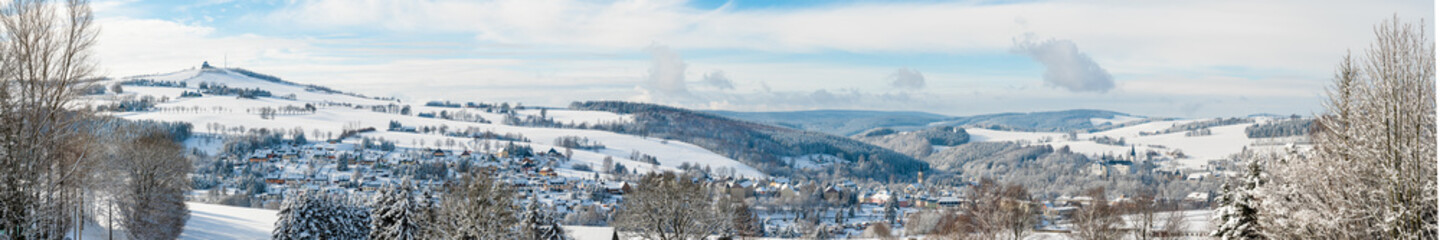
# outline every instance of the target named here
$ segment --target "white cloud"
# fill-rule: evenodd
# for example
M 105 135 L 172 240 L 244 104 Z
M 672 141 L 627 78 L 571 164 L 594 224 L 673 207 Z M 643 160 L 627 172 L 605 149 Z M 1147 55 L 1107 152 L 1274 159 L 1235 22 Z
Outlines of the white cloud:
M 657 99 L 672 100 L 690 98 L 690 93 L 685 82 L 685 72 L 687 65 L 678 53 L 663 45 L 653 45 L 645 49 L 651 56 L 651 65 L 642 86 L 646 94 L 653 95 L 651 99 Z
M 1027 55 L 1032 59 L 1044 65 L 1046 69 L 1043 78 L 1047 85 L 1059 87 L 1076 92 L 1095 92 L 1104 93 L 1114 88 L 1114 80 L 1107 70 L 1097 64 L 1091 57 L 1080 51 L 1073 41 L 1058 39 L 1052 39 L 1040 41 L 1034 40 L 1032 35 L 1028 35 L 1023 39 L 1017 39 L 1012 52 Z

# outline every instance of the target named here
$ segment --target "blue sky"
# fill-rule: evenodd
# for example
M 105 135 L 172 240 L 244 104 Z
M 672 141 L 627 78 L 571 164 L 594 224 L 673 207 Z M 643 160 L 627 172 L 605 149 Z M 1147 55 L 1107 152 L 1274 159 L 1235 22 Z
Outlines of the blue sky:
M 624 100 L 652 102 L 693 108 L 756 111 L 829 109 L 912 110 L 954 115 L 1075 109 L 1106 109 L 1151 116 L 1184 117 L 1242 116 L 1254 113 L 1307 114 L 1323 111 L 1320 100 L 1336 60 L 1348 49 L 1360 50 L 1371 40 L 1370 27 L 1394 15 L 1411 22 L 1423 18 L 1433 27 L 1434 6 L 1432 1 L 1214 1 L 1168 2 L 1111 0 L 1069 1 L 668 1 L 513 0 L 485 1 L 413 0 L 157 1 L 112 0 L 94 2 L 102 32 L 97 57 L 106 76 L 123 76 L 173 71 L 193 67 L 203 61 L 269 73 L 293 81 L 320 84 L 370 95 L 395 96 L 408 100 L 517 101 L 530 105 L 562 106 L 580 100 Z

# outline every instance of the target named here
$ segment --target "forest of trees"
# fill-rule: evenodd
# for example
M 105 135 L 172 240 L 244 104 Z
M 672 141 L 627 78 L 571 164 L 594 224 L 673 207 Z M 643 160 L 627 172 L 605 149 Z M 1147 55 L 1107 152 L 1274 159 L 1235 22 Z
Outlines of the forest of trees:
M 1257 124 L 1250 126 L 1245 129 L 1248 138 L 1266 138 L 1308 135 L 1314 126 L 1314 119 L 1288 119 L 1286 120 L 1279 120 L 1263 124 Z

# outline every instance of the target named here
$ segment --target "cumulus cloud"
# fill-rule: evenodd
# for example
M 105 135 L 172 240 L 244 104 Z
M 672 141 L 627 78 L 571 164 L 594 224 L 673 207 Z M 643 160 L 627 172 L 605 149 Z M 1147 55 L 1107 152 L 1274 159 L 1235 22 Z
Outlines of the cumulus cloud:
M 717 89 L 728 90 L 732 90 L 735 88 L 733 82 L 726 76 L 724 72 L 719 70 L 716 70 L 711 72 L 704 75 L 701 83 L 713 87 Z
M 1112 76 L 1089 56 L 1079 51 L 1075 43 L 1069 40 L 1059 39 L 1052 39 L 1040 41 L 1035 41 L 1032 36 L 1027 35 L 1022 39 L 1017 39 L 1012 49 L 1013 53 L 1026 55 L 1045 66 L 1046 70 L 1043 78 L 1046 85 L 1058 87 L 1075 92 L 1095 92 L 1102 93 L 1112 90 L 1115 86 Z
M 925 87 L 925 79 L 922 73 L 916 70 L 907 68 L 899 68 L 888 77 L 890 78 L 892 87 L 910 89 L 919 89 Z
M 651 65 L 642 87 L 646 94 L 652 99 L 663 99 L 686 98 L 690 95 L 685 82 L 685 70 L 687 65 L 678 53 L 666 46 L 660 45 L 651 45 L 645 49 L 651 56 Z

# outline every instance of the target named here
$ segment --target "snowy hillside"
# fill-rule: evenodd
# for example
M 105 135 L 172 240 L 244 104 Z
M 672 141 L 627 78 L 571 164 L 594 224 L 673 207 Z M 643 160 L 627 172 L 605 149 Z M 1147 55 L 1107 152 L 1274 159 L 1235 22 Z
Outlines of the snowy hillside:
M 291 83 L 277 82 L 254 78 L 229 69 L 213 68 L 197 68 L 164 74 L 126 77 L 111 81 L 116 82 L 131 80 L 146 80 L 176 82 L 184 82 L 190 91 L 195 91 L 203 83 L 209 85 L 218 84 L 227 86 L 231 88 L 258 89 L 269 91 L 276 97 L 294 94 L 296 101 L 304 103 L 341 102 L 365 105 L 385 104 L 393 102 L 364 98 L 341 94 L 327 93 L 323 91 Z M 167 96 L 173 99 L 179 97 L 181 88 L 159 87 L 126 86 L 126 92 L 133 92 L 140 95 Z
M 337 136 L 348 126 L 354 129 L 372 127 L 379 130 L 359 135 L 395 141 L 400 147 L 417 148 L 437 148 L 451 150 L 473 150 L 473 138 L 400 131 L 387 131 L 390 121 L 396 121 L 405 126 L 445 127 L 456 130 L 471 128 L 503 134 L 511 133 L 523 135 L 531 141 L 527 144 L 539 152 L 552 148 L 563 151 L 563 147 L 552 146 L 557 138 L 571 136 L 586 138 L 604 145 L 603 149 L 588 151 L 576 149 L 574 160 L 597 167 L 607 155 L 628 168 L 643 172 L 653 170 L 672 170 L 684 164 L 734 169 L 736 174 L 754 177 L 765 176 L 759 170 L 691 144 L 595 130 L 518 126 L 501 124 L 506 115 L 465 108 L 428 106 L 397 101 L 367 98 L 324 91 L 296 84 L 259 79 L 231 70 L 212 68 L 199 68 L 164 74 L 114 79 L 104 84 L 110 84 L 141 79 L 159 82 L 183 82 L 185 87 L 123 85 L 123 92 L 88 96 L 95 103 L 115 102 L 120 99 L 149 96 L 168 100 L 154 104 L 155 110 L 115 113 L 119 117 L 135 120 L 154 120 L 188 122 L 193 124 L 195 133 L 230 134 L 237 127 L 252 129 L 262 128 L 289 131 L 300 127 L 308 134 L 314 132 Z M 517 118 L 543 117 L 560 124 L 588 124 L 626 122 L 631 121 L 630 116 L 600 111 L 584 111 L 530 108 L 516 111 Z M 199 92 L 202 83 L 211 86 L 222 84 L 230 88 L 257 89 L 271 92 L 271 97 L 244 98 L 226 95 L 217 96 L 181 97 L 184 92 Z M 261 119 L 261 108 L 303 108 L 308 104 L 316 109 L 312 112 L 280 112 L 270 119 Z M 477 116 L 489 122 L 451 120 L 421 116 L 425 114 L 443 114 L 461 114 Z M 660 166 L 628 160 L 634 152 L 655 156 Z M 412 108 L 410 115 L 376 111 L 373 107 L 391 106 Z M 213 153 L 220 144 L 194 144 Z M 461 144 L 442 146 L 438 143 L 450 140 Z M 228 129 L 213 129 L 208 127 L 216 124 Z M 346 142 L 359 142 L 352 137 Z
M 186 203 L 192 213 L 179 239 L 268 239 L 271 235 L 271 231 L 278 216 L 276 210 L 237 207 L 191 202 Z
M 1245 129 L 1255 123 L 1262 123 L 1276 120 L 1270 117 L 1251 117 L 1240 120 L 1248 122 L 1205 127 L 1205 133 L 1186 131 L 1164 132 L 1176 126 L 1201 122 L 1210 119 L 1197 119 L 1154 121 L 1092 133 L 1077 133 L 1074 139 L 1068 139 L 1068 133 L 1052 132 L 1033 132 L 1009 131 L 974 128 L 966 128 L 974 142 L 1025 141 L 1034 144 L 1046 144 L 1056 147 L 1068 146 L 1072 152 L 1101 155 L 1128 155 L 1132 148 L 1139 154 L 1153 151 L 1160 154 L 1183 153 L 1184 157 L 1179 157 L 1161 164 L 1183 169 L 1202 169 L 1208 161 L 1226 159 L 1233 154 L 1239 153 L 1248 147 L 1270 147 L 1270 142 L 1294 142 L 1298 139 L 1271 139 L 1247 137 Z M 1114 119 L 1097 119 L 1096 122 L 1109 122 L 1132 123 L 1139 120 L 1122 116 Z M 1095 140 L 1104 138 L 1118 140 L 1123 138 L 1124 144 L 1105 144 Z

